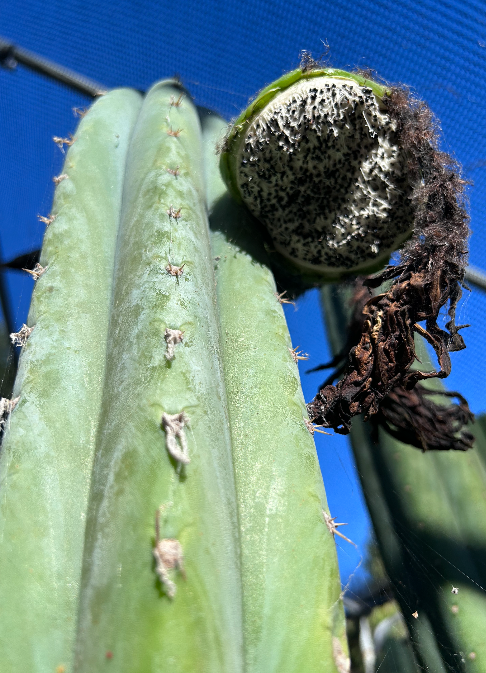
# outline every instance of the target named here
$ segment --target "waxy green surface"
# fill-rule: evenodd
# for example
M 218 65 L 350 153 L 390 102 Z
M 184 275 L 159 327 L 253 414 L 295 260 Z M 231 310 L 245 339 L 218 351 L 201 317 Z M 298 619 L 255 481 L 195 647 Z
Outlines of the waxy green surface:
M 225 123 L 215 115 L 203 117 L 203 131 L 206 144 L 206 169 L 211 229 L 222 337 L 222 350 L 234 460 L 240 531 L 245 657 L 245 672 L 250 673 L 315 673 L 344 671 L 347 653 L 343 608 L 334 538 L 324 523 L 322 510 L 328 508 L 313 439 L 304 422 L 307 417 L 297 366 L 291 354 L 292 346 L 282 307 L 276 295 L 276 287 L 258 230 L 245 211 L 230 198 L 220 177 L 214 148 L 224 131 Z
M 130 138 L 141 103 L 141 96 L 131 89 L 112 91 L 98 100 L 80 123 L 66 157 L 62 173 L 69 175 L 56 188 L 52 213 L 56 218 L 46 231 L 40 262 L 47 269 L 36 283 L 27 324 L 34 328 L 22 352 L 14 392 L 20 399 L 7 424 L 7 431 L 1 448 L 0 467 L 0 669 L 6 673 L 53 673 L 57 670 L 71 671 L 72 648 L 75 629 L 88 494 L 102 392 L 115 250 L 126 156 Z
M 347 648 L 335 544 L 321 513 L 327 506 L 314 443 L 304 422 L 306 411 L 286 323 L 260 237 L 248 224 L 247 216 L 229 198 L 220 177 L 213 145 L 225 122 L 214 116 L 205 128 L 204 146 L 198 115 L 187 94 L 172 80 L 154 86 L 144 99 L 131 90 L 112 91 L 98 101 L 81 123 L 63 169 L 68 176 L 57 188 L 53 211 L 57 217 L 47 231 L 41 262 L 49 266 L 37 284 L 28 323 L 35 328 L 24 349 L 15 392 L 21 401 L 11 416 L 1 456 L 3 498 L 0 507 L 2 542 L 0 587 L 2 591 L 0 650 L 5 671 L 93 673 L 110 669 L 120 673 L 228 673 L 345 671 Z M 182 546 L 184 571 L 168 570 L 177 592 L 171 601 L 155 570 L 155 511 L 160 510 L 161 538 L 176 539 Z M 191 461 L 183 467 L 167 453 L 167 436 L 161 424 L 162 413 L 188 415 L 185 431 Z M 185 333 L 169 362 L 164 334 L 166 327 Z M 207 217 L 208 200 L 212 208 L 214 232 L 211 250 Z
M 146 95 L 129 150 L 117 255 L 106 374 L 88 516 L 75 673 L 96 673 L 110 669 L 120 673 L 193 673 L 243 672 L 241 593 L 238 528 L 231 448 L 222 369 L 213 266 L 210 249 L 203 176 L 201 132 L 197 113 L 186 93 L 169 81 L 154 86 Z M 169 571 L 178 591 L 171 601 L 157 578 L 153 556 L 155 511 L 161 507 L 161 538 L 177 539 L 183 548 L 186 581 L 177 570 Z M 191 463 L 181 467 L 168 454 L 161 419 L 163 413 L 176 414 L 185 411 L 191 422 L 185 429 Z M 176 346 L 174 361 L 166 361 L 165 328 L 183 330 L 185 340 Z M 169 262 L 184 269 L 178 278 L 165 270 Z M 170 207 L 181 212 L 179 218 L 169 216 Z

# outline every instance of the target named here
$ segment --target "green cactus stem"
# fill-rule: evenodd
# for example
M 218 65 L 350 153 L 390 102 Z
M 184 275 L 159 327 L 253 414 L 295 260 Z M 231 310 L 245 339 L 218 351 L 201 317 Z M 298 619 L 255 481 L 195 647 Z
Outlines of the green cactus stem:
M 105 383 L 88 516 L 76 653 L 75 673 L 92 673 L 104 670 L 108 660 L 118 673 L 145 673 L 152 671 L 227 673 L 243 671 L 243 656 L 239 546 L 231 444 L 220 355 L 219 329 L 204 191 L 201 134 L 197 112 L 188 95 L 172 80 L 156 84 L 146 95 L 129 150 L 116 266 Z
M 28 322 L 30 333 L 23 347 L 13 397 L 20 399 L 5 425 L 6 433 L 1 450 L 0 467 L 1 498 L 0 505 L 0 593 L 1 597 L 0 668 L 6 672 L 52 673 L 57 670 L 68 670 L 75 629 L 87 502 L 102 389 L 112 284 L 112 276 L 127 148 L 142 97 L 131 89 L 112 91 L 97 101 L 81 122 L 67 154 L 62 173 L 67 176 L 57 185 L 49 228 L 46 232 Z
M 58 145 L 70 147 L 60 176 L 39 267 L 31 271 L 38 280 L 28 324 L 14 337 L 25 345 L 14 395 L 20 400 L 0 404 L 0 422 L 8 427 L 1 457 L 3 497 L 1 508 L 2 661 L 8 673 L 97 673 L 111 667 L 118 673 L 172 672 L 177 673 L 301 673 L 349 673 L 349 660 L 333 530 L 296 365 L 299 354 L 293 349 L 262 241 L 252 219 L 227 196 L 212 149 L 224 123 L 216 116 L 205 120 L 205 144 L 196 108 L 178 82 L 164 81 L 154 86 L 143 100 L 132 90 L 113 91 L 102 98 L 84 118 L 74 139 L 55 138 Z M 214 229 L 211 249 L 207 213 L 209 204 Z
M 390 255 L 411 233 L 414 218 L 410 201 L 411 186 L 406 169 L 405 155 L 399 146 L 395 124 L 388 114 L 382 100 L 388 89 L 358 75 L 330 68 L 310 70 L 295 69 L 261 91 L 233 125 L 225 141 L 221 158 L 221 170 L 231 192 L 269 231 L 277 251 L 305 271 L 336 278 L 346 273 L 376 269 L 385 263 Z
M 369 619 L 370 624 L 373 628 L 373 643 L 376 655 L 375 667 L 372 672 L 378 671 L 382 673 L 417 673 L 418 667 L 410 644 L 407 630 L 401 613 L 397 610 L 396 602 L 374 608 Z
M 484 672 L 486 659 L 486 642 L 484 636 L 486 613 L 484 554 L 486 542 L 486 507 L 484 497 L 486 486 L 486 470 L 480 456 L 483 450 L 421 452 L 395 439 L 380 428 L 378 442 L 373 441 L 370 424 L 358 418 L 352 422 L 351 438 L 357 466 L 383 560 L 407 624 L 417 660 L 424 669 L 433 671 Z M 346 321 L 349 317 L 345 294 L 330 286 L 322 289 L 323 306 L 332 346 L 336 353 L 342 347 Z M 430 368 L 430 361 L 423 344 L 419 344 L 417 351 L 424 369 Z M 429 381 L 427 386 L 440 386 L 439 382 Z M 476 444 L 482 440 L 478 431 Z
M 283 311 L 258 229 L 246 212 L 229 197 L 219 174 L 214 147 L 224 131 L 225 122 L 215 115 L 204 115 L 203 128 L 206 145 L 206 174 L 222 338 L 222 352 L 232 438 L 240 529 L 245 653 L 247 673 L 338 672 L 350 671 L 334 539 L 326 526 L 324 514 L 328 509 L 313 439 L 313 427 L 308 421 L 296 363 L 297 354 L 291 343 Z

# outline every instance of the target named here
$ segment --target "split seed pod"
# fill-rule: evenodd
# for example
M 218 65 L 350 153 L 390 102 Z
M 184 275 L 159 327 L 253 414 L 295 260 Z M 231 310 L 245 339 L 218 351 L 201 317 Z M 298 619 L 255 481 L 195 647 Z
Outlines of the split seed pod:
M 406 155 L 398 141 L 395 122 L 389 115 L 383 102 L 387 89 L 361 76 L 330 68 L 292 71 L 261 91 L 230 129 L 222 150 L 221 171 L 227 185 L 234 197 L 245 205 L 267 229 L 277 251 L 302 270 L 334 279 L 350 273 L 363 273 L 379 269 L 412 232 L 414 216 L 410 197 L 413 189 L 408 176 Z

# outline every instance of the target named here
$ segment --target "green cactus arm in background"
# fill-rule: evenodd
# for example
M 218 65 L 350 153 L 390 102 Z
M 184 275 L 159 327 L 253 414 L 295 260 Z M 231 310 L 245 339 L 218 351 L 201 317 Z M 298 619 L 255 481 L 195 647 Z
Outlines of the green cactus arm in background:
M 324 522 L 323 511 L 328 509 L 313 439 L 307 425 L 307 416 L 297 368 L 283 311 L 258 229 L 244 210 L 229 198 L 219 173 L 215 148 L 226 123 L 215 115 L 204 115 L 202 121 L 206 147 L 206 169 L 211 228 L 222 336 L 222 349 L 234 458 L 240 529 L 246 669 L 249 673 L 275 673 L 336 671 L 340 673 L 349 670 L 345 628 L 334 539 Z
M 409 640 L 408 633 L 402 616 L 397 607 L 396 603 L 392 602 L 385 605 L 376 607 L 372 611 L 368 621 L 373 629 L 373 645 L 375 656 L 375 667 L 372 673 L 376 670 L 380 673 L 417 673 L 419 669 L 416 662 Z
M 416 656 L 421 665 L 435 671 L 450 670 L 483 673 L 486 669 L 486 642 L 484 635 L 486 612 L 484 557 L 486 544 L 486 472 L 478 450 L 463 451 L 421 452 L 394 439 L 380 428 L 378 443 L 372 441 L 370 425 L 356 418 L 350 431 L 353 449 L 364 492 L 384 562 L 409 629 Z M 340 293 L 336 287 L 328 286 L 321 291 L 326 321 L 333 349 L 337 353 L 342 345 L 349 312 L 345 304 L 347 293 Z M 419 356 L 424 366 L 429 362 L 427 352 L 421 347 Z
M 50 673 L 70 661 L 81 568 L 84 528 L 95 438 L 101 398 L 114 258 L 126 154 L 131 133 L 141 102 L 141 96 L 129 89 L 113 92 L 99 99 L 81 122 L 66 157 L 60 182 L 56 189 L 50 225 L 46 231 L 40 263 L 43 269 L 35 287 L 28 323 L 33 330 L 22 350 L 13 396 L 20 400 L 6 424 L 6 434 L 1 448 L 0 555 L 0 668 L 6 672 Z
M 233 467 L 220 350 L 214 276 L 206 214 L 200 124 L 189 96 L 172 81 L 156 84 L 145 97 L 129 150 L 116 264 L 105 382 L 87 525 L 76 655 L 75 673 L 103 671 L 109 657 L 117 673 L 181 672 L 236 673 L 243 670 L 239 545 Z M 156 509 L 160 512 L 160 539 L 166 546 L 154 560 Z M 166 329 L 183 332 L 183 341 L 169 345 L 163 337 Z

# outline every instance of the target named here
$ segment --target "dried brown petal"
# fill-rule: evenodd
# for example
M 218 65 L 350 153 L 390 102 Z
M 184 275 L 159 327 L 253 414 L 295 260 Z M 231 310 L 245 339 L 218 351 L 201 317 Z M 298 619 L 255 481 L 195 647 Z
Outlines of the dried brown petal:
M 399 387 L 395 388 L 382 402 L 376 420 L 387 432 L 400 441 L 426 451 L 431 450 L 458 450 L 465 451 L 472 447 L 474 442 L 474 436 L 464 427 L 474 419 L 466 400 L 457 392 L 427 390 L 419 382 L 412 391 Z M 457 398 L 459 403 L 450 405 L 441 405 L 430 399 L 431 395 L 439 395 L 449 398 Z

